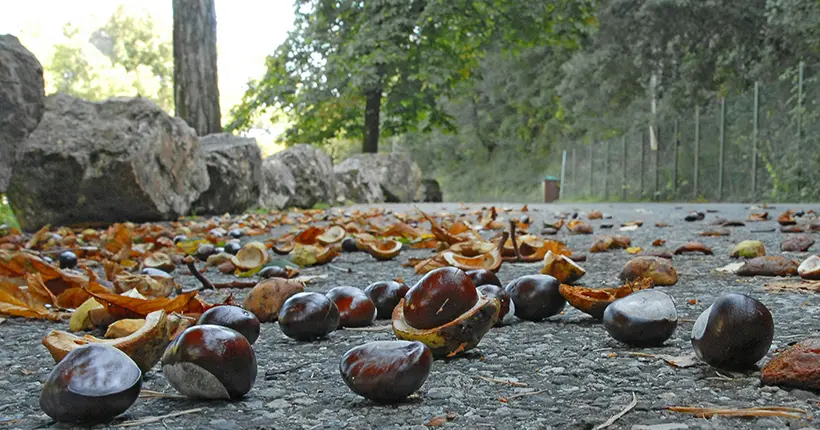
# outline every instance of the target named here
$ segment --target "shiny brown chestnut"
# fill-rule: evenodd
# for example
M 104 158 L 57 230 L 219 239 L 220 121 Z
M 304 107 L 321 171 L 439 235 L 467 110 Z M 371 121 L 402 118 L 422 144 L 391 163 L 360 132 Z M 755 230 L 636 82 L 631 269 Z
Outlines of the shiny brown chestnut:
M 504 289 L 502 287 L 491 284 L 486 284 L 478 287 L 478 291 L 485 297 L 490 298 L 495 298 L 499 300 L 500 306 L 498 321 L 499 323 L 503 322 L 510 311 L 512 304 L 510 294 Z
M 238 399 L 248 393 L 255 383 L 257 372 L 257 364 L 254 351 L 245 336 L 232 329 L 216 325 L 205 324 L 189 327 L 170 344 L 162 359 L 162 370 L 171 385 L 182 394 L 194 398 L 221 399 Z
M 277 266 L 267 266 L 262 269 L 258 272 L 258 276 L 265 279 L 270 278 L 283 278 L 288 279 L 288 272 L 285 268 Z
M 278 317 L 280 328 L 285 335 L 296 340 L 307 341 L 324 337 L 338 328 L 340 320 L 339 310 L 331 299 L 324 295 L 313 292 L 302 292 L 294 295 L 287 299 L 281 308 Z
M 405 284 L 395 281 L 379 281 L 371 284 L 363 290 L 375 305 L 377 309 L 377 319 L 390 319 L 394 309 L 405 295 L 410 288 Z
M 677 314 L 675 304 L 671 297 L 662 292 L 654 290 L 642 290 L 616 300 L 607 306 L 603 314 L 602 323 L 605 329 L 615 340 L 631 345 L 642 347 L 661 345 L 673 335 L 678 323 Z
M 335 287 L 326 293 L 327 297 L 332 300 L 338 309 L 340 316 L 339 327 L 362 327 L 372 325 L 376 317 L 377 313 L 376 306 L 366 294 L 361 289 L 350 286 Z
M 230 328 L 240 333 L 253 345 L 258 338 L 260 331 L 260 323 L 257 317 L 252 313 L 238 306 L 224 305 L 220 305 L 212 308 L 203 313 L 198 320 L 197 325 L 212 324 Z
M 730 293 L 720 297 L 698 317 L 692 328 L 691 341 L 696 354 L 701 360 L 714 367 L 727 370 L 745 370 L 751 368 L 766 355 L 772 343 L 774 332 L 773 318 L 767 307 L 754 298 L 738 293 Z
M 560 313 L 566 304 L 566 299 L 559 293 L 560 283 L 555 277 L 547 275 L 526 275 L 511 281 L 505 288 L 512 300 L 515 310 L 515 316 L 525 320 L 537 322 Z
M 453 267 L 442 267 L 429 272 L 418 281 L 405 295 L 404 310 L 404 319 L 411 327 L 422 330 L 438 327 L 452 321 L 473 307 L 478 300 L 478 293 L 474 284 L 463 270 Z
M 400 402 L 419 389 L 429 376 L 433 360 L 431 350 L 423 343 L 416 341 L 400 341 L 375 341 L 349 349 L 341 359 L 339 368 L 343 380 L 353 392 L 377 403 L 387 404 Z
M 473 270 L 470 270 L 466 272 L 472 281 L 475 286 L 478 287 L 485 285 L 494 285 L 503 288 L 503 285 L 495 273 L 485 269 L 477 269 Z
M 41 409 L 51 418 L 59 422 L 71 422 L 100 423 L 109 421 L 129 408 L 138 398 L 142 383 L 142 373 L 134 361 L 121 351 L 111 346 L 91 343 L 74 349 L 54 367 L 44 383 L 39 401 Z

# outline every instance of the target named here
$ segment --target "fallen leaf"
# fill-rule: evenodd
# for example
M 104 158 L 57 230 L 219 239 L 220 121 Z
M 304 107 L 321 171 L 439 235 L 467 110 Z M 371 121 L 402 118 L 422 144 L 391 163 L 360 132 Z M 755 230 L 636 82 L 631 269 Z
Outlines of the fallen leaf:
M 804 281 L 788 282 L 776 282 L 768 283 L 764 285 L 765 290 L 776 292 L 789 292 L 800 293 L 804 292 L 815 293 L 820 293 L 820 281 L 802 280 Z
M 664 246 L 663 245 L 667 242 L 663 239 L 657 239 L 653 241 L 652 245 L 656 247 Z
M 61 319 L 64 315 L 47 306 L 53 304 L 44 301 L 42 297 L 32 293 L 27 287 L 22 287 L 6 282 L 0 282 L 0 314 L 27 318 L 57 320 Z
M 626 249 L 626 251 L 628 254 L 632 254 L 632 255 L 640 253 L 642 250 L 642 248 L 638 247 L 630 247 Z
M 112 314 L 120 318 L 143 318 L 152 312 L 159 310 L 163 310 L 168 314 L 176 312 L 181 314 L 190 313 L 200 313 L 204 312 L 203 302 L 199 299 L 197 291 L 181 294 L 174 298 L 139 299 L 120 295 L 95 293 L 89 290 L 85 290 Z

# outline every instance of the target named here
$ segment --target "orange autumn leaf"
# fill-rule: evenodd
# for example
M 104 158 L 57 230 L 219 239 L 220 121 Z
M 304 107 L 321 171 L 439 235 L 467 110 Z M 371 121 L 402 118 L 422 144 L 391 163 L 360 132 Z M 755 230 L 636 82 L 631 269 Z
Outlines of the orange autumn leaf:
M 114 261 L 120 261 L 128 259 L 131 255 L 132 241 L 132 237 L 131 232 L 125 224 L 117 223 L 109 227 L 105 234 L 106 240 L 104 244 L 104 248 L 113 254 Z
M 415 249 L 435 249 L 439 246 L 440 242 L 438 239 L 432 238 L 428 238 L 417 242 L 415 242 L 410 245 L 410 248 Z
M 407 224 L 403 222 L 395 223 L 385 230 L 381 232 L 381 236 L 388 237 L 400 237 L 408 239 L 416 239 L 420 238 L 425 234 Z
M 20 287 L 11 283 L 5 282 L 0 282 L 0 314 L 27 318 L 57 320 L 61 319 L 64 315 L 46 306 L 51 304 L 43 300 L 42 296 L 35 294 L 27 287 Z
M 96 293 L 87 288 L 86 292 L 93 297 L 104 306 L 111 314 L 124 318 L 143 318 L 152 312 L 159 310 L 163 310 L 167 313 L 202 313 L 204 302 L 197 299 L 198 292 L 194 291 L 180 295 L 174 298 L 166 298 L 146 299 L 134 298 L 120 295 L 103 293 Z
M 296 243 L 307 245 L 313 245 L 317 243 L 318 238 L 325 230 L 324 228 L 316 227 L 315 225 L 303 230 L 293 238 Z
M 26 283 L 28 288 L 28 292 L 36 299 L 46 304 L 53 306 L 57 305 L 57 297 L 46 287 L 40 274 L 31 274 L 26 276 Z
M 418 210 L 431 225 L 431 229 L 432 233 L 437 239 L 450 245 L 458 243 L 467 241 L 468 239 L 462 236 L 457 236 L 442 228 L 434 219 L 424 212 L 419 209 Z
M 28 274 L 38 273 L 42 276 L 44 281 L 47 281 L 61 277 L 61 271 L 56 267 L 46 262 L 36 255 L 24 251 L 15 252 L 0 250 L 0 276 L 12 278 L 24 277 Z

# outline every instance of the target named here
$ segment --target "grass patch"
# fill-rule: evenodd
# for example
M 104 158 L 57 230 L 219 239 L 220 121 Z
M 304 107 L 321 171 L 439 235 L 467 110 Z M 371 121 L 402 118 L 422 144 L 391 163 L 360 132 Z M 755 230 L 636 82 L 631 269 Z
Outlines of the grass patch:
M 4 225 L 16 228 L 20 228 L 19 223 L 12 210 L 10 206 L 7 198 L 4 194 L 0 194 L 0 225 Z

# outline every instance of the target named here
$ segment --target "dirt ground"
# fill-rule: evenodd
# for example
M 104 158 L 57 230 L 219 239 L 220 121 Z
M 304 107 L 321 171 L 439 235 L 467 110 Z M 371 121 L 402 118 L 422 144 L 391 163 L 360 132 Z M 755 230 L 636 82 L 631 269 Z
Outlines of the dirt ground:
M 534 227 L 556 219 L 556 213 L 601 210 L 613 218 L 591 222 L 595 235 L 568 235 L 564 229 L 556 236 L 575 251 L 586 252 L 598 234 L 623 234 L 632 238 L 632 244 L 650 250 L 653 239 L 666 239 L 665 249 L 673 250 L 687 241 L 698 240 L 714 249 L 713 256 L 691 255 L 675 256 L 673 263 L 681 277 L 675 286 L 662 288 L 675 299 L 680 322 L 674 336 L 661 347 L 641 349 L 627 346 L 611 339 L 599 323 L 568 305 L 560 315 L 538 323 L 520 321 L 490 330 L 476 349 L 460 358 L 434 361 L 432 373 L 420 391 L 403 404 L 380 406 L 350 392 L 338 373 L 339 359 L 348 349 L 369 341 L 395 339 L 387 321 L 379 321 L 372 331 L 338 330 L 324 340 L 307 343 L 286 338 L 275 323 L 263 324 L 261 336 L 254 346 L 259 368 L 257 383 L 247 396 L 238 402 L 204 401 L 175 398 L 143 398 L 104 429 L 178 412 L 185 413 L 151 422 L 139 421 L 136 428 L 207 429 L 423 429 L 433 418 L 449 415 L 442 428 L 501 429 L 592 429 L 626 408 L 635 397 L 637 404 L 608 428 L 647 429 L 727 428 L 734 429 L 809 428 L 815 423 L 806 419 L 717 417 L 705 419 L 666 410 L 669 406 L 741 408 L 760 406 L 786 406 L 804 409 L 813 416 L 820 412 L 820 398 L 814 393 L 760 385 L 759 371 L 747 374 L 722 373 L 702 363 L 686 368 L 674 367 L 657 358 L 632 354 L 639 353 L 681 356 L 692 354 L 690 336 L 693 320 L 721 294 L 738 291 L 756 297 L 772 311 L 775 323 L 774 341 L 766 360 L 777 350 L 818 333 L 820 296 L 764 291 L 764 284 L 772 279 L 739 277 L 714 271 L 732 261 L 728 256 L 733 244 L 745 239 L 763 240 L 770 254 L 780 254 L 780 242 L 790 234 L 781 233 L 775 221 L 748 223 L 741 227 L 727 227 L 732 233 L 724 237 L 699 237 L 698 233 L 716 228 L 709 223 L 718 218 L 745 220 L 750 212 L 747 204 L 598 204 L 594 205 L 529 205 Z M 55 363 L 39 341 L 53 328 L 67 329 L 67 324 L 8 318 L 0 326 L 0 428 L 66 428 L 41 413 L 38 402 L 41 385 Z M 428 250 L 405 250 L 392 262 L 378 262 L 364 253 L 344 253 L 329 266 L 304 269 L 303 274 L 328 274 L 327 278 L 308 285 L 307 290 L 323 292 L 341 284 L 364 288 L 374 281 L 403 277 L 410 286 L 420 278 L 411 268 L 399 266 L 409 258 L 430 255 Z M 622 250 L 586 256 L 584 286 L 618 286 L 617 274 L 631 256 Z M 504 284 L 519 276 L 538 272 L 542 264 L 504 264 L 498 274 Z M 158 366 L 145 375 L 144 388 L 174 394 Z M 820 210 L 817 205 L 781 204 L 768 210 L 774 219 L 786 209 Z M 246 290 L 203 292 L 205 299 L 216 301 L 231 293 L 241 302 Z M 457 204 L 420 205 L 429 212 L 465 210 Z M 693 210 L 711 211 L 702 222 L 683 222 L 684 215 Z M 643 226 L 635 231 L 617 232 L 622 221 L 643 220 Z M 413 211 L 413 206 L 387 205 L 394 212 Z M 179 277 L 187 288 L 197 285 L 192 276 Z M 511 380 L 527 386 L 516 386 L 487 380 Z M 601 229 L 600 224 L 615 224 L 612 230 Z M 656 222 L 667 222 L 671 227 L 655 227 Z M 802 261 L 809 253 L 792 255 Z M 337 268 L 351 268 L 350 274 Z

